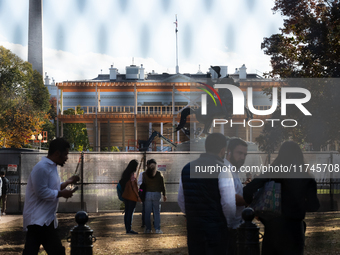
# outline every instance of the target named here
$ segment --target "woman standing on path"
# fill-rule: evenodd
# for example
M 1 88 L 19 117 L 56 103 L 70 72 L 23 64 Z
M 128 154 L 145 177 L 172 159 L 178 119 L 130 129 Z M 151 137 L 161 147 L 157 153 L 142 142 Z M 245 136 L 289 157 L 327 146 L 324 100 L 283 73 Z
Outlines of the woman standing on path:
M 302 173 L 291 174 L 287 173 L 277 173 L 274 179 L 272 173 L 269 177 L 267 172 L 257 177 L 244 187 L 243 196 L 246 202 L 250 204 L 256 191 L 262 187 L 269 181 L 274 181 L 281 184 L 281 192 L 282 212 L 281 216 L 265 220 L 260 217 L 261 222 L 265 225 L 265 231 L 262 246 L 262 255 L 303 255 L 304 249 L 305 232 L 306 228 L 304 220 L 306 211 L 317 211 L 320 205 L 317 196 L 317 187 L 315 179 L 304 169 Z M 277 157 L 272 164 L 273 167 L 278 166 L 304 167 L 304 159 L 303 154 L 298 144 L 292 141 L 287 141 L 282 144 Z
M 164 179 L 163 175 L 157 170 L 157 163 L 153 158 L 147 161 L 148 168 L 143 174 L 143 181 L 146 186 L 145 209 L 145 221 L 146 227 L 144 233 L 151 233 L 151 213 L 153 210 L 154 216 L 154 221 L 155 233 L 160 234 L 164 233 L 160 229 L 160 211 L 161 205 L 160 206 L 161 194 L 162 192 L 163 196 L 163 201 L 166 202 L 166 197 Z
M 133 218 L 133 214 L 136 206 L 136 201 L 141 202 L 141 201 L 138 194 L 138 188 L 136 178 L 136 172 L 138 164 L 138 160 L 131 160 L 126 168 L 123 173 L 122 176 L 121 180 L 119 182 L 122 187 L 125 207 L 124 222 L 127 235 L 128 234 L 138 234 L 138 232 L 133 231 L 131 228 Z

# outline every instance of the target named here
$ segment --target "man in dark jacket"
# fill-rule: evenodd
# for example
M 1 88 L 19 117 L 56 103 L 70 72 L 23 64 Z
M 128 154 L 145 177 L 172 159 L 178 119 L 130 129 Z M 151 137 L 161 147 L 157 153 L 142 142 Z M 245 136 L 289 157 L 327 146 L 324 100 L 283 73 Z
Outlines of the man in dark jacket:
M 230 172 L 224 171 L 226 167 L 222 161 L 225 155 L 227 140 L 224 135 L 217 133 L 213 133 L 208 136 L 205 143 L 206 153 L 201 154 L 197 160 L 189 163 L 183 168 L 180 181 L 180 185 L 178 193 L 178 203 L 182 211 L 186 214 L 187 224 L 187 238 L 189 254 L 227 254 L 228 232 L 228 220 L 232 219 L 235 215 L 236 208 L 234 183 Z M 224 174 L 225 179 L 220 177 Z
M 9 191 L 9 181 L 5 176 L 5 172 L 3 171 L 1 171 L 0 174 L 2 182 L 1 203 L 1 211 L 2 215 L 6 215 L 6 206 L 7 194 Z

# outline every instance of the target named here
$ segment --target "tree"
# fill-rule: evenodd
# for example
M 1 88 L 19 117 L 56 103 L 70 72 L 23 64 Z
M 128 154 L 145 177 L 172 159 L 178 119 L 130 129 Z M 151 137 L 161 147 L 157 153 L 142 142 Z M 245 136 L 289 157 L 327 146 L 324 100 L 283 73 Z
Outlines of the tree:
M 297 80 L 287 80 L 287 78 L 333 78 L 340 77 L 340 63 L 339 59 L 340 49 L 340 5 L 339 0 L 332 1 L 298 0 L 276 0 L 273 12 L 280 12 L 284 17 L 284 24 L 280 34 L 275 34 L 268 38 L 265 38 L 261 46 L 265 54 L 271 56 L 272 71 L 266 75 L 273 78 L 280 78 L 286 85 L 307 88 L 311 93 L 311 100 L 305 104 L 306 108 L 312 113 L 312 116 L 305 116 L 295 108 L 291 109 L 287 112 L 287 117 L 298 120 L 298 125 L 295 129 L 284 130 L 285 134 L 283 137 L 289 136 L 301 143 L 312 143 L 314 150 L 320 150 L 321 147 L 340 139 L 340 135 L 338 124 L 340 120 L 339 105 L 340 86 L 336 80 L 328 79 L 298 80 L 299 84 L 296 84 Z M 260 137 L 259 140 L 265 141 L 264 137 Z M 291 98 L 300 96 L 292 94 Z M 266 126 L 264 130 L 270 132 Z M 269 135 L 264 133 L 262 135 Z
M 0 147 L 14 147 L 19 148 L 29 143 L 29 140 L 32 134 L 37 135 L 42 132 L 42 126 L 48 118 L 47 113 L 50 107 L 48 102 L 49 94 L 42 81 L 42 77 L 37 71 L 33 71 L 30 63 L 24 61 L 7 49 L 0 45 Z
M 90 145 L 88 137 L 87 132 L 86 124 L 82 123 L 65 123 L 63 127 L 64 129 L 64 137 L 71 145 L 71 150 L 76 151 L 81 151 L 89 149 Z M 75 110 L 71 108 L 64 111 L 65 116 L 66 115 L 75 115 Z M 77 114 L 82 114 L 85 112 L 79 107 L 81 106 L 77 106 Z

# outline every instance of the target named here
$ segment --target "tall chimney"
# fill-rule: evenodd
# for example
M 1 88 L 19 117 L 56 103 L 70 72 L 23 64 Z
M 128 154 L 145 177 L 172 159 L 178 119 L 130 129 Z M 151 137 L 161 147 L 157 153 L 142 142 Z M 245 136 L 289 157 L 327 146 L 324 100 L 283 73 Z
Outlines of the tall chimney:
M 48 75 L 47 76 L 47 72 L 45 72 L 45 85 L 50 85 L 50 79 Z
M 144 80 L 145 79 L 145 75 L 144 70 L 145 70 L 143 66 L 143 64 L 141 64 L 140 73 L 139 74 L 139 78 L 140 80 Z
M 239 68 L 239 79 L 246 79 L 247 77 L 246 69 L 247 69 L 244 63 L 242 66 L 242 67 Z
M 117 68 L 114 68 L 112 64 L 110 69 L 109 67 L 110 73 L 110 80 L 116 80 L 117 78 Z
M 33 70 L 37 70 L 43 77 L 43 30 L 42 19 L 43 15 L 42 0 L 29 0 L 29 20 L 28 43 L 28 62 L 32 64 Z

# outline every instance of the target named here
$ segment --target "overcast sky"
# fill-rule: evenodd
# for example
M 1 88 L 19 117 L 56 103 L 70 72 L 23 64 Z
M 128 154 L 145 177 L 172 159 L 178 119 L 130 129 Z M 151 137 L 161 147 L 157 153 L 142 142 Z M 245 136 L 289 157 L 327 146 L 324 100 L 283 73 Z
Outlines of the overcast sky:
M 270 70 L 270 64 L 269 57 L 264 55 L 260 47 L 264 37 L 268 37 L 274 33 L 278 33 L 282 23 L 282 17 L 278 14 L 274 15 L 271 9 L 274 4 L 274 0 L 240 0 L 236 1 L 226 0 L 49 0 L 43 2 L 43 22 L 44 72 L 57 81 L 84 79 L 92 79 L 102 72 L 108 74 L 110 65 L 117 67 L 120 73 L 125 73 L 125 66 L 132 64 L 132 57 L 135 65 L 143 64 L 146 71 L 175 73 L 176 55 L 175 14 L 178 16 L 178 33 L 179 65 L 180 73 L 196 73 L 200 67 L 201 71 L 206 73 L 210 65 L 221 65 L 228 66 L 228 72 L 232 73 L 244 63 L 248 72 L 260 74 Z M 28 28 L 28 0 L 0 0 L 0 44 L 11 50 L 25 60 L 27 60 Z

